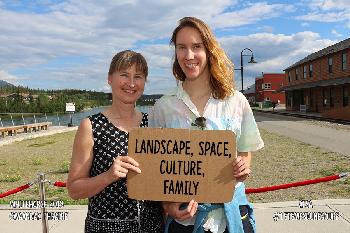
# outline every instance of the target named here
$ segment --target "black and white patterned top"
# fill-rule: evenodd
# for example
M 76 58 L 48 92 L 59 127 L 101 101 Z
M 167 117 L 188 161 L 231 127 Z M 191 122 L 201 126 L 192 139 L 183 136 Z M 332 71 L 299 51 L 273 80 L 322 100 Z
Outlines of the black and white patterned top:
M 128 198 L 127 192 L 126 179 L 121 179 L 109 185 L 102 191 L 89 199 L 88 213 L 85 224 L 85 232 L 137 232 L 161 232 L 162 220 L 162 209 L 160 203 L 149 201 L 139 201 Z M 119 129 L 108 120 L 108 118 L 101 113 L 89 116 L 92 126 L 94 144 L 93 149 L 93 159 L 92 166 L 90 170 L 90 176 L 93 177 L 107 171 L 111 166 L 115 157 L 128 155 L 128 133 Z M 142 112 L 143 116 L 140 127 L 148 127 L 148 115 Z

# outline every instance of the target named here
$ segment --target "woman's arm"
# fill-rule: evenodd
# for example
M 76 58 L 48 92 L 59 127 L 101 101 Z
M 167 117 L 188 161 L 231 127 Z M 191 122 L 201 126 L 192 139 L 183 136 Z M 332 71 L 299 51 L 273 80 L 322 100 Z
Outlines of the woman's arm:
M 142 172 L 138 167 L 138 163 L 133 159 L 127 156 L 118 156 L 114 161 L 110 169 L 109 170 L 94 177 L 90 177 L 90 170 L 92 165 L 93 155 L 93 142 L 92 127 L 89 119 L 84 119 L 81 123 L 75 137 L 70 168 L 67 183 L 68 192 L 70 197 L 74 199 L 79 199 L 92 197 L 102 191 L 105 187 L 121 178 L 125 178 L 129 168 L 130 169 L 138 173 Z
M 89 174 L 92 163 L 93 157 L 93 141 L 92 128 L 91 123 L 89 119 L 84 119 L 81 123 L 77 131 L 74 142 L 73 147 L 72 157 L 68 176 L 67 185 L 69 196 L 74 199 L 88 198 L 97 194 L 113 181 L 113 180 L 104 173 L 98 176 L 91 178 Z

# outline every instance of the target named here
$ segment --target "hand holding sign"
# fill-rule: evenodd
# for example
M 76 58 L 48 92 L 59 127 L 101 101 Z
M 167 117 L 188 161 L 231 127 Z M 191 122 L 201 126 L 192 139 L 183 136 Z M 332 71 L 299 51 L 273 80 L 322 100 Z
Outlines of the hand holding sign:
M 242 157 L 243 156 L 238 156 L 235 160 L 233 164 L 234 172 L 233 174 L 237 181 L 242 182 L 250 175 L 251 171 L 249 167 L 246 163 Z M 247 154 L 250 152 L 246 152 L 247 156 L 251 156 Z
M 107 172 L 108 175 L 113 181 L 114 182 L 120 179 L 120 178 L 124 178 L 126 177 L 129 170 L 131 170 L 139 174 L 141 171 L 139 167 L 138 168 L 139 165 L 134 159 L 128 156 L 116 156 L 118 157 L 114 158 L 114 161 L 112 165 Z
M 188 202 L 193 199 L 199 202 L 214 203 L 223 203 L 232 200 L 233 192 L 235 183 L 233 165 L 236 156 L 235 137 L 233 131 L 215 130 L 207 131 L 183 129 L 165 129 L 139 128 L 131 131 L 129 135 L 129 155 L 139 162 L 143 174 L 128 173 L 128 179 L 127 184 L 129 197 L 134 199 L 179 202 Z
M 187 208 L 181 209 L 180 206 L 184 203 L 174 202 L 163 202 L 162 205 L 165 212 L 175 219 L 182 221 L 193 217 L 197 211 L 198 203 L 193 200 L 191 200 L 186 207 Z

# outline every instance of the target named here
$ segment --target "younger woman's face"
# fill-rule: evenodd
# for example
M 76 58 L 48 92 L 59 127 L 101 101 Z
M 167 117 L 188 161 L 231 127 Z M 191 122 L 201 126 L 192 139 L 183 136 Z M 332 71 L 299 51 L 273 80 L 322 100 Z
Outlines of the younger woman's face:
M 112 88 L 113 101 L 120 101 L 126 104 L 135 104 L 138 98 L 143 94 L 146 78 L 143 73 L 136 70 L 136 66 L 135 64 L 126 69 L 127 70 L 116 71 L 111 75 L 108 76 L 108 82 Z
M 177 60 L 181 68 L 186 75 L 186 79 L 191 80 L 199 79 L 204 78 L 209 78 L 210 73 L 209 72 L 207 55 L 207 51 L 204 44 L 201 36 L 198 30 L 192 27 L 184 27 L 177 33 L 176 38 L 176 43 L 175 47 Z

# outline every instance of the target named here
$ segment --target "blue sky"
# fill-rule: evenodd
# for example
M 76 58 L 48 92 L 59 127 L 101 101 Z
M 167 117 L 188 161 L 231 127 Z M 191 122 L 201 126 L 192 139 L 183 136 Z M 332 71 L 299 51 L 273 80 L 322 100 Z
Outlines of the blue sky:
M 269 1 L 201 0 L 194 1 L 182 0 L 120 0 L 116 1 L 110 0 L 42 0 L 0 1 L 0 79 L 18 85 L 27 86 L 31 88 L 52 89 L 74 88 L 109 92 L 107 77 L 109 63 L 114 54 L 121 50 L 132 49 L 144 54 L 149 64 L 149 75 L 144 94 L 166 93 L 176 85 L 171 70 L 173 48 L 169 46 L 169 38 L 179 19 L 185 16 L 193 16 L 201 18 L 210 25 L 221 44 L 237 68 L 240 64 L 240 52 L 245 48 L 250 48 L 254 53 L 256 64 L 248 64 L 249 57 L 244 57 L 244 87 L 254 83 L 254 78 L 264 73 L 279 73 L 292 64 L 310 54 L 349 37 L 350 25 L 350 0 L 299 0 L 291 1 L 273 0 Z M 240 74 L 238 70 L 235 74 L 236 87 L 240 89 Z

